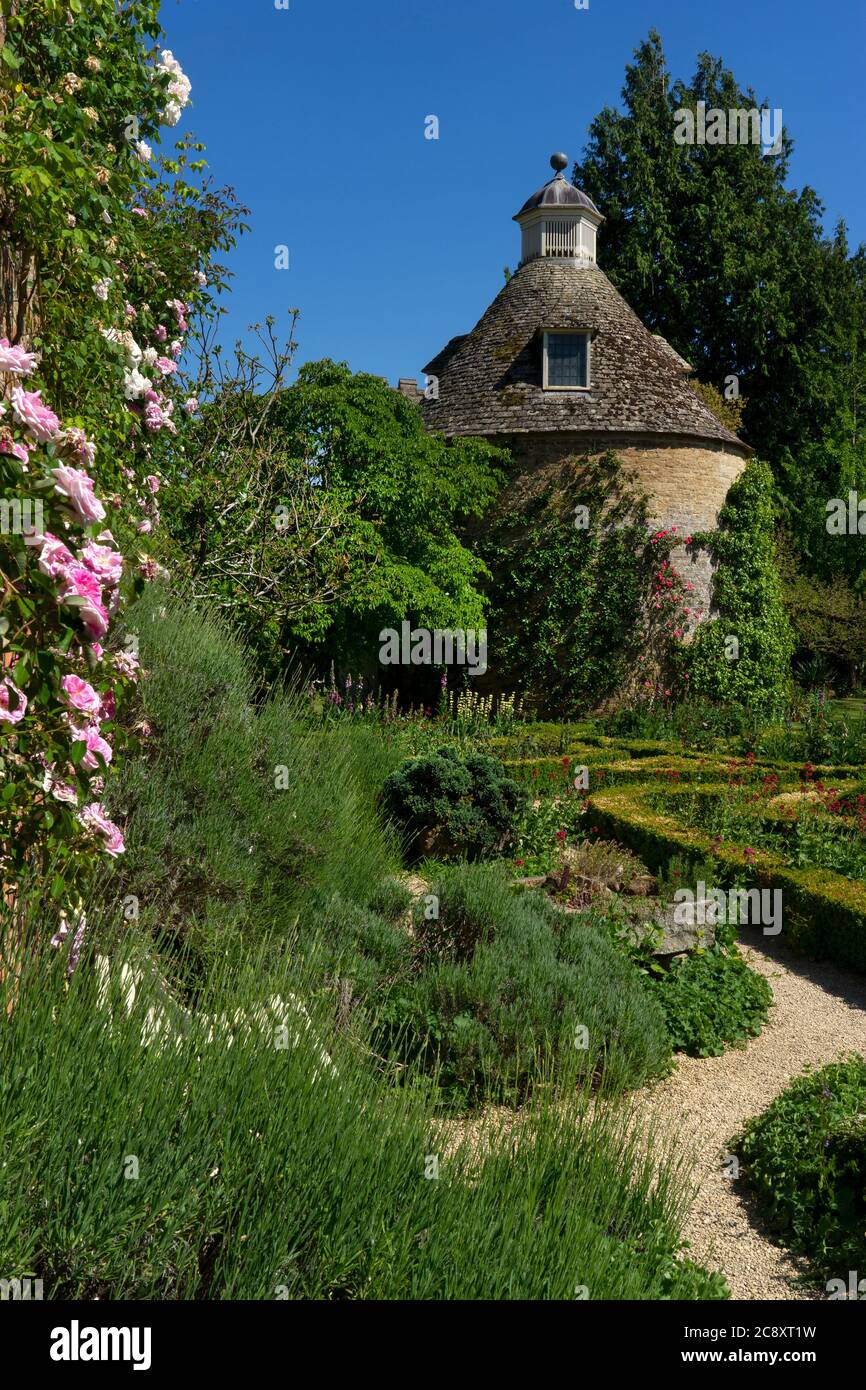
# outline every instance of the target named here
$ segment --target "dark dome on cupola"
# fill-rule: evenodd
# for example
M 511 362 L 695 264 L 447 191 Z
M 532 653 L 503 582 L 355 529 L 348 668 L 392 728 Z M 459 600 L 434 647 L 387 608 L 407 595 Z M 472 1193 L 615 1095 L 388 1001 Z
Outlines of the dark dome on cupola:
M 565 179 L 562 170 L 567 163 L 567 155 L 557 154 L 551 158 L 551 165 L 556 171 L 555 176 L 534 193 L 524 204 L 513 220 L 517 220 L 524 214 L 539 208 L 556 207 L 571 207 L 585 209 L 593 213 L 601 222 L 604 218 L 589 197 Z

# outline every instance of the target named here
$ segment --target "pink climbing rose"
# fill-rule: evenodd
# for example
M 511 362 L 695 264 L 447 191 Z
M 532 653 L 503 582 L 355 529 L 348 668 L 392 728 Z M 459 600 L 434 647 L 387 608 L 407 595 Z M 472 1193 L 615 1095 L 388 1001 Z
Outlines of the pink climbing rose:
M 75 558 L 65 544 L 50 533 L 45 533 L 44 540 L 38 563 L 41 572 L 52 579 L 56 579 L 63 576 L 68 567 L 75 564 Z
M 41 443 L 47 443 L 59 433 L 60 421 L 56 414 L 43 404 L 40 391 L 27 392 L 19 386 L 13 388 L 11 395 L 11 405 L 16 421 L 26 429 Z
M 94 802 L 83 808 L 79 815 L 79 820 L 84 827 L 100 834 L 104 837 L 103 849 L 108 854 L 115 857 L 125 852 L 125 847 L 121 831 L 107 816 L 104 809 L 100 803 Z
M 25 465 L 25 472 L 29 459 L 29 454 L 27 446 L 23 442 L 5 439 L 0 442 L 0 452 L 12 455 Z
M 88 474 L 78 469 L 63 465 L 51 470 L 55 481 L 55 491 L 70 503 L 80 524 L 86 526 L 105 518 L 105 508 L 95 495 L 93 483 Z
M 102 592 L 99 579 L 84 565 L 75 562 L 64 570 L 61 576 L 62 582 L 60 597 L 64 602 L 71 598 L 84 600 L 74 605 L 90 636 L 99 639 L 108 631 L 109 623 L 108 614 L 102 602 Z
M 83 726 L 73 726 L 73 742 L 85 741 L 86 751 L 81 764 L 88 771 L 95 770 L 98 766 L 96 754 L 100 755 L 106 763 L 110 763 L 113 755 L 111 745 L 101 736 L 98 725 L 94 723 Z
M 35 370 L 38 358 L 35 354 L 27 352 L 20 346 L 12 346 L 8 338 L 4 337 L 0 339 L 0 371 L 23 377 L 29 375 Z
M 123 565 L 123 559 L 121 555 L 110 547 L 92 542 L 88 542 L 81 551 L 81 559 L 84 565 L 107 586 L 117 585 L 122 577 Z
M 90 714 L 99 714 L 102 703 L 101 697 L 88 682 L 74 674 L 68 674 L 61 680 L 61 686 L 68 703 L 76 710 Z
M 14 725 L 19 723 L 26 713 L 28 701 L 27 696 L 14 683 L 9 677 L 5 677 L 0 685 L 0 722 L 7 722 Z M 15 698 L 14 706 L 10 709 L 10 691 Z

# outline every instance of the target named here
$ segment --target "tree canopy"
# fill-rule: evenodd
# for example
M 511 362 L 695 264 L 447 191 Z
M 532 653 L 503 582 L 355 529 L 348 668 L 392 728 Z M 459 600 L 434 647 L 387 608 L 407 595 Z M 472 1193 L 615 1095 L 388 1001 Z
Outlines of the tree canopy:
M 707 111 L 773 107 L 740 84 L 720 59 L 701 53 L 691 81 L 671 78 L 658 32 L 652 30 L 626 69 L 622 111 L 607 106 L 594 118 L 583 159 L 575 165 L 574 178 L 605 213 L 600 263 L 638 315 L 692 363 L 700 379 L 721 391 L 731 375 L 745 400 L 743 435 L 775 470 L 777 512 L 795 522 L 805 556 L 821 550 L 824 566 L 859 573 L 860 559 L 842 547 L 822 551 L 823 500 L 836 494 L 841 478 L 866 480 L 861 399 L 866 383 L 866 302 L 863 247 L 851 256 L 843 223 L 828 237 L 822 226 L 823 206 L 814 189 L 787 187 L 793 140 L 784 129 L 773 151 L 751 143 L 677 143 L 677 112 L 705 102 Z

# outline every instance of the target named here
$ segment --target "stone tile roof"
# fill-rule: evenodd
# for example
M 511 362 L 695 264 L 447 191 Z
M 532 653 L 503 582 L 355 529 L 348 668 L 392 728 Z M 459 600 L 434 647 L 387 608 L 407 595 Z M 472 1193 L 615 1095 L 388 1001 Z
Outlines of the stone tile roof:
M 554 431 L 586 431 L 594 435 L 632 433 L 670 435 L 721 442 L 745 454 L 752 451 L 717 419 L 691 389 L 684 364 L 671 347 L 648 331 L 598 266 L 584 267 L 551 258 L 538 258 L 524 263 L 506 284 L 470 334 L 452 339 L 424 370 L 439 380 L 438 399 L 427 399 L 421 404 L 426 427 L 450 435 L 492 435 Z M 589 391 L 543 391 L 542 335 L 545 330 L 586 329 L 591 332 Z

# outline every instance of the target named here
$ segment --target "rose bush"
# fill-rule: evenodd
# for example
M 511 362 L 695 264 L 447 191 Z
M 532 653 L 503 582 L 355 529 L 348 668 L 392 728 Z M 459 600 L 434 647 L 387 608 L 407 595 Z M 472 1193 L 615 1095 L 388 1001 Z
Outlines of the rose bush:
M 226 278 L 213 253 L 229 247 L 241 222 L 237 203 L 209 187 L 189 135 L 177 140 L 173 155 L 154 160 L 162 126 L 176 126 L 190 97 L 190 84 L 171 51 L 159 48 L 158 0 L 118 8 L 111 0 L 92 0 L 88 6 L 52 0 L 11 1 L 0 16 L 0 121 L 2 128 L 0 210 L 5 235 L 0 250 L 0 581 L 3 591 L 0 656 L 0 973 L 10 958 L 6 929 L 11 920 L 13 948 L 23 885 L 34 878 L 50 885 L 60 921 L 73 924 L 76 960 L 86 920 L 81 892 L 98 859 L 123 853 L 123 831 L 108 818 L 101 801 L 107 769 L 126 740 L 116 719 L 128 687 L 140 677 L 133 643 L 124 647 L 117 622 L 125 599 L 164 570 L 140 544 L 160 526 L 157 498 L 180 421 L 188 421 L 194 394 L 207 384 L 182 378 L 181 363 L 192 313 L 208 315 Z

